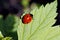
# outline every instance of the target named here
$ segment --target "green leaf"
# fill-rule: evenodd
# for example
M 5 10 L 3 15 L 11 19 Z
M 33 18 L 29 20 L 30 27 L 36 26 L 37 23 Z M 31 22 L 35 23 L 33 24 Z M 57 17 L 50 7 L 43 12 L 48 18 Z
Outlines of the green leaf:
M 19 17 L 15 16 L 17 15 L 10 15 L 12 14 L 8 15 L 6 19 L 5 18 L 3 26 L 4 30 L 3 28 L 4 33 L 3 31 L 4 35 L 4 36 L 8 36 L 14 38 L 12 39 L 17 40 L 18 36 L 17 38 L 17 32 L 16 32 L 18 27 L 17 27 L 19 24 Z
M 17 29 L 17 27 L 19 23 L 18 24 L 19 20 L 18 17 L 15 15 L 8 15 L 6 19 L 4 21 L 4 28 L 5 26 L 7 31 L 15 32 Z M 9 29 L 8 30 L 8 28 L 9 28 Z
M 1 32 L 0 30 L 0 40 L 12 40 L 12 37 L 4 37 Z
M 6 37 L 1 40 L 12 40 L 12 37 Z
M 4 37 L 1 32 L 0 30 L 0 40 Z
M 43 5 L 39 8 L 37 7 L 30 11 L 32 12 L 29 13 L 33 14 L 33 18 L 31 22 L 28 24 L 23 24 L 21 19 L 20 18 L 20 23 L 17 30 L 18 38 L 18 40 L 57 40 L 58 39 L 59 40 L 60 38 L 59 39 L 60 35 L 60 27 L 58 26 L 52 27 L 52 25 L 57 21 L 54 19 L 57 15 L 56 11 L 57 9 L 57 0 L 55 0 L 55 1 L 49 4 L 50 3 L 46 4 L 45 8 Z

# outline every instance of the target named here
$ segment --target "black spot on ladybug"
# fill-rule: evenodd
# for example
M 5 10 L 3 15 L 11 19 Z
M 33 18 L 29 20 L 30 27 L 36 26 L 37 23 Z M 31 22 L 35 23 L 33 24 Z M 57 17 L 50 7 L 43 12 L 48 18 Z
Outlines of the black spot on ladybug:
M 34 15 L 30 14 L 32 18 L 34 17 L 32 16 Z

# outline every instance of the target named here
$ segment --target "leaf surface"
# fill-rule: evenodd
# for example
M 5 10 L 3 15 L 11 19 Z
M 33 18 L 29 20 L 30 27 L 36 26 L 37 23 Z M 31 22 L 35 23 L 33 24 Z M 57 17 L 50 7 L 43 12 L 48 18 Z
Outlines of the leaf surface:
M 28 24 L 23 24 L 21 19 L 20 18 L 20 23 L 17 30 L 18 38 L 18 40 L 55 40 L 60 39 L 59 36 L 60 36 L 60 32 L 58 31 L 60 31 L 60 27 L 58 26 L 52 27 L 52 25 L 56 22 L 55 18 L 57 15 L 56 11 L 57 9 L 57 0 L 55 0 L 55 1 L 49 4 L 50 3 L 46 4 L 45 8 L 43 5 L 39 8 L 37 7 L 30 11 L 32 12 L 30 12 L 33 16 L 33 17 L 32 21 Z

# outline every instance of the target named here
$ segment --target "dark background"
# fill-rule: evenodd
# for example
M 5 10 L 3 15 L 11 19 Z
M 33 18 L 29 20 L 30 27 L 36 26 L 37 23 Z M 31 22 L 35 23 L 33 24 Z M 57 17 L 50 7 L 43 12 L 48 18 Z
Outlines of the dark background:
M 23 6 L 20 4 L 21 0 L 0 0 L 0 14 L 4 15 L 4 20 L 9 13 L 18 15 L 19 16 L 21 16 L 21 14 L 22 14 L 23 10 L 22 9 L 23 9 Z M 30 0 L 30 4 L 32 4 L 34 2 L 38 4 L 41 4 L 41 5 L 43 4 L 43 5 L 46 5 L 47 3 L 50 3 L 53 2 L 54 0 Z M 60 0 L 57 1 L 58 2 L 57 10 L 58 14 L 57 17 L 55 19 L 57 19 L 56 23 L 54 25 L 60 25 L 60 5 L 59 5 L 60 4 Z M 5 3 L 7 3 L 5 4 Z M 6 4 L 8 4 L 6 5 Z

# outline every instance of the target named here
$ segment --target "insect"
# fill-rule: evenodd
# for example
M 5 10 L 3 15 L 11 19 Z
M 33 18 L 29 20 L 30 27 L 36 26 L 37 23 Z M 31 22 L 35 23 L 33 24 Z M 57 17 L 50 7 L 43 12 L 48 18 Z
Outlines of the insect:
M 22 22 L 25 24 L 27 24 L 31 22 L 33 17 L 33 15 L 31 14 L 25 14 L 22 19 Z

